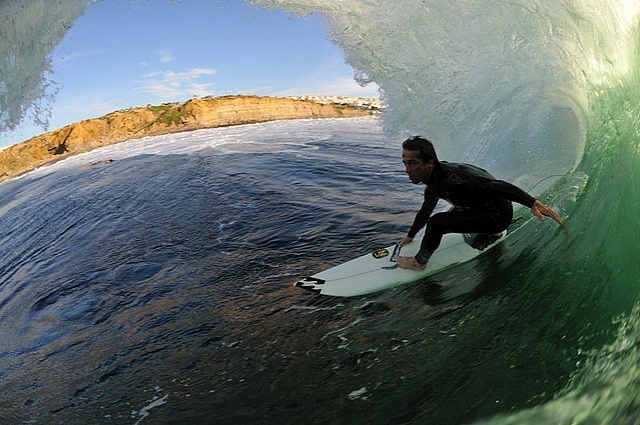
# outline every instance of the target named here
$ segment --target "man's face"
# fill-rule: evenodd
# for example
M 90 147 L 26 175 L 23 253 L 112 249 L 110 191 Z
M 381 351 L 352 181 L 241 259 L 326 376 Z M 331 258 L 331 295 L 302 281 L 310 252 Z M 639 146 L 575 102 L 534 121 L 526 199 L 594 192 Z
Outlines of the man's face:
M 402 157 L 402 161 L 405 167 L 405 171 L 408 175 L 410 180 L 415 184 L 426 181 L 431 174 L 434 167 L 434 161 L 424 162 L 419 156 L 419 151 L 407 150 L 403 150 Z

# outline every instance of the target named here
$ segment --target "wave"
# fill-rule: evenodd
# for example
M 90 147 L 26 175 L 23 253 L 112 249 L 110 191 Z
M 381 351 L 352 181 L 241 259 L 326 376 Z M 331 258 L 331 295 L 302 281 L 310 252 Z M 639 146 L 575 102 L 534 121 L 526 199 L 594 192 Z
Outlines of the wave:
M 421 133 L 433 139 L 443 158 L 478 163 L 551 201 L 567 219 L 564 231 L 540 237 L 538 224 L 526 225 L 521 238 L 513 243 L 522 252 L 535 252 L 521 277 L 527 283 L 504 314 L 516 314 L 511 320 L 522 325 L 521 335 L 511 337 L 512 344 L 531 344 L 540 364 L 565 363 L 566 378 L 556 376 L 547 387 L 547 394 L 525 404 L 534 407 L 486 420 L 490 423 L 634 423 L 640 410 L 638 360 L 640 353 L 637 329 L 640 318 L 638 247 L 640 228 L 636 223 L 639 209 L 640 97 L 639 17 L 640 2 L 586 0 L 558 2 L 504 1 L 415 1 L 399 3 L 382 1 L 260 0 L 262 6 L 282 8 L 297 15 L 320 13 L 334 41 L 342 47 L 361 82 L 376 81 L 390 109 L 384 117 L 385 130 L 398 141 L 408 134 Z M 538 188 L 536 183 L 560 175 Z M 541 322 L 531 328 L 527 318 Z M 539 342 L 531 342 L 532 334 L 538 334 Z
M 516 402 L 514 411 L 484 420 L 489 423 L 632 423 L 640 412 L 640 389 L 638 325 L 640 321 L 640 267 L 638 259 L 640 179 L 640 58 L 638 53 L 640 1 L 570 0 L 563 2 L 534 2 L 522 0 L 406 1 L 401 3 L 381 0 L 253 0 L 259 6 L 283 9 L 297 15 L 321 13 L 331 37 L 342 47 L 360 82 L 376 81 L 389 108 L 382 117 L 387 137 L 395 144 L 408 134 L 421 133 L 433 139 L 443 159 L 473 162 L 532 191 L 557 207 L 566 219 L 566 226 L 556 231 L 535 223 L 524 225 L 509 245 L 519 269 L 510 271 L 510 292 L 476 310 L 476 333 L 489 328 L 514 348 L 497 364 L 503 366 L 512 361 L 513 374 L 526 374 L 530 383 L 537 372 L 540 376 L 540 396 Z M 55 45 L 75 18 L 90 4 L 86 1 L 68 2 L 63 6 L 34 0 L 14 18 L 15 28 L 27 28 L 27 33 L 11 32 L 20 43 L 0 43 L 17 48 L 2 56 L 10 58 L 0 79 L 1 130 L 13 127 L 25 113 L 25 106 L 46 98 L 47 51 L 28 52 L 29 40 L 42 39 Z M 65 17 L 41 28 L 51 28 L 44 36 L 32 26 L 20 26 L 48 15 Z M 472 348 L 474 340 L 461 338 L 460 349 Z M 455 273 L 473 273 L 468 266 Z M 18 87 L 34 88 L 19 94 Z M 491 272 L 494 279 L 500 279 L 500 272 Z M 553 370 L 537 370 L 541 365 Z
M 56 92 L 56 87 L 49 77 L 52 72 L 51 52 L 62 40 L 69 29 L 90 4 L 91 0 L 72 0 L 61 3 L 54 3 L 43 0 L 28 0 L 19 2 L 13 1 L 5 1 L 0 4 L 0 15 L 3 19 L 3 28 L 0 32 L 0 67 L 2 71 L 0 77 L 0 132 L 13 130 L 26 118 L 31 118 L 36 125 L 46 129 L 51 113 L 51 102 Z
M 510 178 L 517 178 L 526 170 L 538 171 L 539 175 L 564 172 L 575 168 L 583 153 L 588 116 L 589 93 L 593 85 L 627 73 L 632 65 L 635 42 L 633 28 L 638 16 L 640 5 L 634 2 L 574 1 L 559 3 L 497 0 L 452 2 L 442 1 L 406 1 L 399 7 L 394 2 L 368 1 L 310 0 L 306 1 L 260 0 L 259 4 L 269 7 L 278 7 L 299 15 L 318 13 L 324 17 L 331 36 L 346 52 L 347 61 L 356 71 L 356 77 L 364 83 L 375 80 L 390 108 L 384 118 L 387 130 L 392 134 L 404 135 L 418 133 L 431 137 L 445 157 L 486 165 Z

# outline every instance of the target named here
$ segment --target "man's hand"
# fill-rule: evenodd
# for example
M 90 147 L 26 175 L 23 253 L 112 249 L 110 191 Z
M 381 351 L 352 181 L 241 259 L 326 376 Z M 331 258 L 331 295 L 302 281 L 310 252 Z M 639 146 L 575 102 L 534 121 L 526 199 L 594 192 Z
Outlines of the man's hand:
M 424 269 L 425 265 L 420 263 L 416 261 L 415 257 L 400 256 L 397 260 L 397 264 L 400 268 L 419 271 Z
M 413 238 L 408 236 L 405 236 L 400 242 L 399 244 L 400 246 L 401 247 L 413 241 Z
M 545 216 L 550 217 L 560 225 L 562 225 L 562 220 L 560 216 L 556 211 L 544 204 L 537 200 L 536 200 L 533 205 L 531 209 L 533 214 L 537 217 L 542 221 Z

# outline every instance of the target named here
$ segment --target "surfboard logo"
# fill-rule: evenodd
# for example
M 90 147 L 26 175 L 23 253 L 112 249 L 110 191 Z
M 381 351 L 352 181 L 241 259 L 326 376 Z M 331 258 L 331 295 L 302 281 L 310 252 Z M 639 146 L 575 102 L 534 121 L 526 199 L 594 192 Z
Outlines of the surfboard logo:
M 380 249 L 373 252 L 372 255 L 375 259 L 378 259 L 386 257 L 389 255 L 389 251 L 386 249 Z

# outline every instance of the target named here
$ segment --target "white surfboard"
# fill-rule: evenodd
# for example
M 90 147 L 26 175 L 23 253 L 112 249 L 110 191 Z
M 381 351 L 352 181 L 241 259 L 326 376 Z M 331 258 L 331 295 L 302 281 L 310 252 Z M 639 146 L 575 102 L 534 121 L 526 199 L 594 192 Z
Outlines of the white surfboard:
M 416 238 L 410 243 L 399 249 L 397 245 L 378 250 L 303 279 L 295 283 L 295 286 L 325 295 L 348 297 L 368 294 L 419 280 L 437 273 L 457 264 L 469 261 L 502 241 L 506 236 L 506 230 L 501 238 L 481 250 L 471 247 L 465 240 L 465 235 L 459 234 L 450 234 L 444 235 L 440 246 L 432 255 L 425 269 L 421 271 L 408 270 L 397 267 L 396 262 L 398 255 L 407 256 L 414 256 L 419 250 L 421 238 Z

